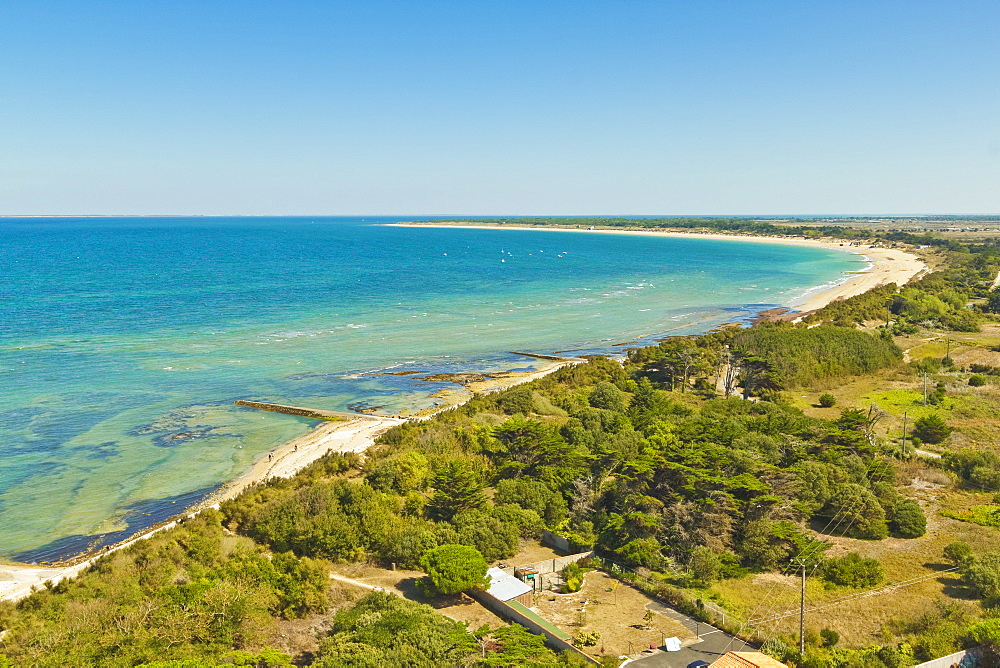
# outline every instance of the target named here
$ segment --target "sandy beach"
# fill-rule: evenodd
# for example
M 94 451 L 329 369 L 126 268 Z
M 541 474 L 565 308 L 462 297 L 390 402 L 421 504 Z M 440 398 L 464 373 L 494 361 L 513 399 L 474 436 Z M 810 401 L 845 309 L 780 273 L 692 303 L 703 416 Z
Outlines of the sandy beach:
M 584 361 L 572 358 L 541 362 L 536 370 L 525 372 L 501 372 L 483 380 L 463 384 L 460 388 L 439 393 L 440 403 L 434 408 L 405 417 L 362 416 L 344 421 L 322 422 L 305 434 L 282 444 L 267 455 L 263 455 L 247 472 L 226 484 L 199 504 L 185 511 L 185 515 L 191 516 L 207 508 L 216 507 L 225 500 L 234 498 L 251 485 L 275 477 L 290 477 L 328 452 L 362 452 L 372 446 L 377 438 L 387 430 L 408 420 L 422 420 L 466 402 L 476 394 L 497 391 L 542 377 L 562 367 Z M 106 554 L 127 547 L 156 533 L 174 527 L 176 520 L 143 531 L 97 554 L 53 566 L 43 566 L 0 562 L 0 600 L 18 600 L 29 595 L 48 581 L 54 583 L 77 576 L 97 559 Z
M 360 416 L 356 419 L 338 422 L 323 422 L 308 433 L 284 443 L 273 451 L 270 457 L 264 455 L 247 472 L 226 484 L 205 500 L 185 513 L 190 516 L 208 507 L 217 507 L 223 501 L 235 497 L 250 485 L 274 477 L 289 477 L 328 452 L 360 452 L 370 447 L 376 438 L 390 428 L 405 421 L 398 418 Z M 137 541 L 174 526 L 176 522 L 172 521 L 144 531 L 95 555 L 56 566 L 40 566 L 20 564 L 0 564 L 0 600 L 19 600 L 47 581 L 55 582 L 77 575 L 99 557 L 112 551 L 125 548 Z
M 281 445 L 268 455 L 263 455 L 248 471 L 226 484 L 204 501 L 185 513 L 190 515 L 234 497 L 251 485 L 273 477 L 289 477 L 328 452 L 362 452 L 371 446 L 376 438 L 392 427 L 410 420 L 422 420 L 467 401 L 476 394 L 497 391 L 542 377 L 560 368 L 584 361 L 574 358 L 537 361 L 535 370 L 524 372 L 501 372 L 439 392 L 434 397 L 440 401 L 435 407 L 403 416 L 362 416 L 344 421 L 322 422 L 308 433 Z M 871 263 L 867 270 L 849 275 L 839 284 L 806 295 L 801 302 L 785 305 L 804 314 L 839 299 L 844 299 L 888 283 L 904 284 L 927 269 L 920 257 L 898 249 L 850 246 L 848 242 L 833 239 L 813 240 L 789 238 L 700 233 L 625 230 L 585 230 L 561 228 L 511 227 L 448 224 L 434 226 L 458 228 L 510 229 L 559 232 L 583 232 L 599 234 L 621 234 L 735 240 L 756 243 L 776 243 L 828 248 L 863 256 Z M 57 566 L 39 566 L 19 564 L 0 564 L 0 600 L 16 600 L 28 595 L 46 581 L 54 582 L 77 575 L 101 555 L 94 555 Z M 100 554 L 123 548 L 156 532 L 173 527 L 174 521 L 142 532 L 104 551 Z
M 825 238 L 817 240 L 791 237 L 774 237 L 713 233 L 648 230 L 588 229 L 532 226 L 484 225 L 453 223 L 392 223 L 396 226 L 483 229 L 560 232 L 582 232 L 590 234 L 628 235 L 707 239 L 802 246 L 835 250 L 863 256 L 871 265 L 865 270 L 850 274 L 840 283 L 808 294 L 800 301 L 784 305 L 803 314 L 819 309 L 832 302 L 861 294 L 871 289 L 891 283 L 901 286 L 918 276 L 928 268 L 923 260 L 917 256 L 901 249 L 850 245 L 852 241 L 830 238 Z

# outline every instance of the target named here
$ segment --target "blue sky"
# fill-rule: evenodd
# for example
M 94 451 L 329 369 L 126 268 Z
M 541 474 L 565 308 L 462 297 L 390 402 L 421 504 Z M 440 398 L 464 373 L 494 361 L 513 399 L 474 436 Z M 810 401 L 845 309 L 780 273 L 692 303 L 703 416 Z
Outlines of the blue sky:
M 782 214 L 999 213 L 1000 204 L 1000 2 L 632 1 L 514 1 L 200 2 L 6 0 L 0 8 L 0 214 Z

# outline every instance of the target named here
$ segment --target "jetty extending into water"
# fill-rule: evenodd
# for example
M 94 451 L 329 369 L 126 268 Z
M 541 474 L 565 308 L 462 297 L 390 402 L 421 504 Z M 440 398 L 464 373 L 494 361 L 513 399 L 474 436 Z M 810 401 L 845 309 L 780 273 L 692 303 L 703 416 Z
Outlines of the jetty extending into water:
M 571 357 L 556 355 L 551 355 L 518 351 L 510 351 L 510 354 L 524 356 L 537 359 L 552 361 L 570 361 L 581 362 L 586 360 L 575 357 Z
M 316 409 L 271 403 L 242 400 L 236 400 L 234 404 L 266 411 L 276 412 L 311 418 L 329 421 L 342 421 L 368 417 L 362 413 L 335 411 Z

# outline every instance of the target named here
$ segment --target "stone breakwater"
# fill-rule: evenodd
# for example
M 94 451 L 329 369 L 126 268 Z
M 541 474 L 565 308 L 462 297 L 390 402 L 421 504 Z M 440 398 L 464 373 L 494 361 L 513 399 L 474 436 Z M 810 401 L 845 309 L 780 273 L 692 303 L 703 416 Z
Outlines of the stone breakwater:
M 236 400 L 234 404 L 255 409 L 292 415 L 329 421 L 350 420 L 360 417 L 358 414 L 345 412 L 315 409 L 264 402 L 259 402 L 244 400 Z

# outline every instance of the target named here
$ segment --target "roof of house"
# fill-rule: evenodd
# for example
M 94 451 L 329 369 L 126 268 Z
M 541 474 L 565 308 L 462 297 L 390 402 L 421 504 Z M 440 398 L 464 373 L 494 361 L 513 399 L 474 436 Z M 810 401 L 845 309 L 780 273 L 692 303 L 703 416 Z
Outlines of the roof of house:
M 488 591 L 489 594 L 502 601 L 508 601 L 532 590 L 531 586 L 526 584 L 520 580 L 509 574 L 499 568 L 494 567 L 488 569 L 487 575 L 490 577 L 491 581 Z
M 710 668 L 788 668 L 787 665 L 765 654 L 754 652 L 736 652 L 730 651 L 714 662 L 710 664 Z

